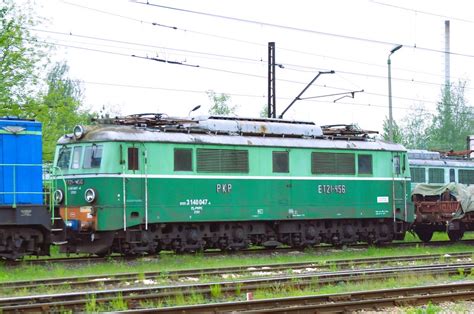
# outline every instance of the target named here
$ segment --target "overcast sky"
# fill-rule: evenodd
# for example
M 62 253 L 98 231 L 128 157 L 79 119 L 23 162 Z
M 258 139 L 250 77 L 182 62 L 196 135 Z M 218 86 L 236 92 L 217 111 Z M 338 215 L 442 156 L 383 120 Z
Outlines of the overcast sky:
M 335 70 L 335 74 L 321 75 L 302 97 L 309 97 L 363 90 L 353 98 L 334 96 L 299 101 L 285 114 L 285 118 L 314 121 L 319 124 L 356 123 L 366 129 L 381 130 L 383 120 L 388 114 L 387 58 L 391 49 L 400 43 L 405 46 L 392 55 L 392 93 L 394 118 L 400 121 L 414 104 L 422 104 L 433 113 L 444 82 L 445 19 L 451 22 L 451 81 L 468 80 L 466 98 L 472 104 L 474 94 L 471 82 L 474 71 L 474 19 L 472 6 L 468 0 L 432 1 L 345 0 L 283 1 L 218 0 L 180 1 L 149 0 L 150 5 L 143 1 L 110 0 L 50 0 L 41 2 L 38 14 L 50 21 L 36 28 L 38 36 L 56 45 L 54 59 L 68 61 L 71 78 L 81 80 L 84 88 L 84 104 L 95 111 L 104 105 L 123 114 L 150 112 L 162 112 L 172 115 L 186 116 L 194 106 L 203 106 L 196 114 L 206 114 L 211 104 L 205 91 L 209 90 L 230 95 L 232 105 L 237 105 L 237 114 L 241 116 L 258 116 L 267 101 L 268 41 L 276 42 L 276 63 L 282 65 L 276 69 L 277 112 L 281 113 L 284 109 L 320 71 Z M 146 58 L 155 58 L 181 64 L 154 61 Z

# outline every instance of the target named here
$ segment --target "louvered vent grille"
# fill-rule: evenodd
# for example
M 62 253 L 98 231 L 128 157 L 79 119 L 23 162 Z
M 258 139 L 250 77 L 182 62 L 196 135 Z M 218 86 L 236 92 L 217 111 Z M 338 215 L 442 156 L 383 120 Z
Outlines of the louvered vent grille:
M 474 184 L 474 170 L 459 170 L 459 183 L 468 184 Z
M 313 174 L 355 174 L 355 154 L 337 153 L 325 153 L 313 152 L 312 157 L 311 166 Z
M 429 183 L 444 183 L 445 179 L 444 178 L 444 169 L 435 168 L 431 168 L 428 170 L 429 178 Z
M 244 150 L 235 150 L 213 149 L 197 149 L 197 172 L 206 172 L 229 173 L 249 173 L 248 151 Z
M 426 179 L 425 168 L 412 168 L 410 169 L 411 173 L 411 178 L 412 182 L 417 183 L 425 183 L 426 181 Z

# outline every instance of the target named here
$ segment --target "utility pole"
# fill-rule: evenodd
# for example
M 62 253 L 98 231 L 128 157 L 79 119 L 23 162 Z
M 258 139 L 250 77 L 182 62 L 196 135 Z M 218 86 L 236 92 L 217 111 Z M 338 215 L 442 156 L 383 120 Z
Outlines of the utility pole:
M 276 84 L 275 61 L 275 42 L 269 42 L 268 45 L 268 97 L 267 118 L 276 118 Z

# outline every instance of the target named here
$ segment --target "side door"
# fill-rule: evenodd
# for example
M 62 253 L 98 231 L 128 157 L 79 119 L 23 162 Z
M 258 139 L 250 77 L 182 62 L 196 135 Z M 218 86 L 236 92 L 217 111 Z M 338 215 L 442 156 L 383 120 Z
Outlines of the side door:
M 408 166 L 405 155 L 399 152 L 392 152 L 392 164 L 393 168 L 392 173 L 392 207 L 394 223 L 398 219 L 403 221 L 407 221 L 407 196 L 407 182 L 405 177 L 406 169 Z
M 123 189 L 124 199 L 123 206 L 124 230 L 128 227 L 134 226 L 145 223 L 147 211 L 147 200 L 145 186 L 145 151 L 143 145 L 135 143 L 129 143 L 131 144 L 122 145 L 122 155 L 125 160 L 122 160 L 123 170 Z

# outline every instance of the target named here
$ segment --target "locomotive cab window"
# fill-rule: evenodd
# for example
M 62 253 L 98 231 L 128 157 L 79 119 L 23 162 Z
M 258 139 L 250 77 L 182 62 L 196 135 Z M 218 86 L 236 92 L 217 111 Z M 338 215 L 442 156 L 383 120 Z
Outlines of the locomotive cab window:
M 358 155 L 358 173 L 361 174 L 371 174 L 373 173 L 372 166 L 372 155 Z
M 174 171 L 192 171 L 192 149 L 175 149 L 174 152 Z
M 129 147 L 128 150 L 128 170 L 139 170 L 139 152 L 138 148 L 134 147 Z
M 70 160 L 71 154 L 71 148 L 69 147 L 62 147 L 59 152 L 59 154 L 57 162 L 57 166 L 61 169 L 68 169 L 69 167 Z
M 312 174 L 340 174 L 355 175 L 355 154 L 349 153 L 333 153 L 317 152 L 313 152 L 311 156 L 311 168 Z
M 73 150 L 73 154 L 71 168 L 74 169 L 78 169 L 80 168 L 80 164 L 82 153 L 82 147 L 80 146 L 75 146 Z
M 286 151 L 274 151 L 272 155 L 273 163 L 273 172 L 276 173 L 288 173 L 289 171 L 289 153 Z
M 394 156 L 393 158 L 393 162 L 394 172 L 396 175 L 400 175 L 401 174 L 400 157 L 401 156 Z
M 94 145 L 85 147 L 84 155 L 83 168 L 86 169 L 95 168 L 99 168 L 101 163 L 103 146 L 101 145 L 92 144 Z

